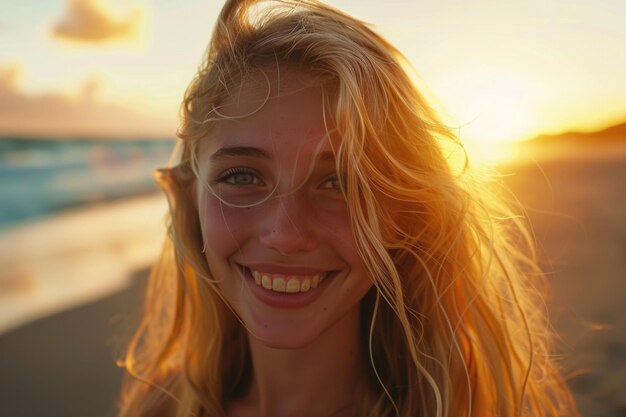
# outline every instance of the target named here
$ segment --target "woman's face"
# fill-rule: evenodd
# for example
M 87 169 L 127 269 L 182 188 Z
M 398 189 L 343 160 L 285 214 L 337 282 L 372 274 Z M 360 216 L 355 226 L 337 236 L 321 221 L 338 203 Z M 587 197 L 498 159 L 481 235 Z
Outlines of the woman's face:
M 223 296 L 240 318 L 250 333 L 271 347 L 292 348 L 305 346 L 322 335 L 330 328 L 358 317 L 359 302 L 371 285 L 353 241 L 347 207 L 338 186 L 333 149 L 339 145 L 340 138 L 326 132 L 322 105 L 322 89 L 295 72 L 282 69 L 279 83 L 276 71 L 268 73 L 270 81 L 260 75 L 253 76 L 235 91 L 219 112 L 228 116 L 247 116 L 218 122 L 213 137 L 201 146 L 199 165 L 202 177 L 196 188 L 199 212 L 207 262 Z

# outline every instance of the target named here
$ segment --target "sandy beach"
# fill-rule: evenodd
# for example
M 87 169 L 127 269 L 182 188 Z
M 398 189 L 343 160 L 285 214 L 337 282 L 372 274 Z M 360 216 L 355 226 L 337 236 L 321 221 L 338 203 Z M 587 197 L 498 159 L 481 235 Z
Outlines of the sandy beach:
M 551 286 L 551 293 L 546 295 L 551 321 L 562 338 L 557 345 L 568 380 L 584 417 L 626 417 L 626 305 L 623 300 L 626 293 L 626 185 L 626 148 L 620 144 L 614 148 L 585 149 L 566 157 L 551 156 L 535 163 L 505 167 L 502 172 L 512 175 L 507 178 L 507 184 L 526 207 L 539 247 L 540 255 Z
M 624 148 L 616 152 L 588 153 L 548 158 L 540 162 L 511 165 L 502 168 L 507 184 L 527 208 L 552 290 L 547 296 L 548 307 L 555 329 L 561 336 L 557 349 L 562 358 L 561 362 L 584 417 L 625 417 L 626 411 L 626 305 L 622 300 L 626 290 L 626 170 L 626 158 Z M 41 318 L 26 325 L 12 324 L 0 338 L 0 415 L 32 417 L 45 415 L 62 416 L 114 416 L 116 397 L 122 372 L 115 364 L 124 343 L 131 334 L 136 313 L 141 303 L 140 293 L 147 271 L 131 262 L 125 267 L 127 280 L 91 302 Z M 131 267 L 137 271 L 134 275 L 128 273 Z

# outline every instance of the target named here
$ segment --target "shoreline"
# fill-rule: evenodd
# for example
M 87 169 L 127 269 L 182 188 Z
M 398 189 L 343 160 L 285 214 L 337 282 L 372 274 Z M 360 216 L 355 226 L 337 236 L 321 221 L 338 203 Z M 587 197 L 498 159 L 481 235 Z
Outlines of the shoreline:
M 0 334 L 56 312 L 68 309 L 103 297 L 126 287 L 133 273 L 148 268 L 158 255 L 165 233 L 165 216 L 167 203 L 161 194 L 150 194 L 70 210 L 30 223 L 4 231 L 0 236 Z

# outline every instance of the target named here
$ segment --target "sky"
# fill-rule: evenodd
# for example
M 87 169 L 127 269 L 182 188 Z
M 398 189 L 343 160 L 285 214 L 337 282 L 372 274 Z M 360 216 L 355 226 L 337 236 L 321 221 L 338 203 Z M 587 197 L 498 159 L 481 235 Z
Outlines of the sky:
M 333 0 L 328 2 L 370 23 L 405 54 L 414 68 L 417 83 L 434 103 L 446 121 L 457 128 L 462 141 L 497 145 L 546 133 L 553 134 L 570 130 L 593 130 L 626 120 L 626 2 L 622 0 L 476 0 L 472 1 L 448 0 Z M 112 137 L 173 137 L 177 128 L 178 108 L 184 91 L 199 65 L 222 2 L 206 0 L 0 0 L 0 134 L 90 135 Z

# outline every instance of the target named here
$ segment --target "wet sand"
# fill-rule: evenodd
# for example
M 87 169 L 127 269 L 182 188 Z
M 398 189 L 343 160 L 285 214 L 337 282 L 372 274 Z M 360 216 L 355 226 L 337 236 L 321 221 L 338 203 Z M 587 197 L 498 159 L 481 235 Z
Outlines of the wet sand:
M 626 160 L 623 152 L 600 155 L 571 156 L 542 161 L 539 165 L 531 164 L 503 167 L 504 174 L 516 174 L 505 181 L 527 207 L 553 290 L 547 297 L 552 321 L 562 338 L 557 347 L 563 356 L 561 361 L 584 417 L 626 417 L 626 304 L 623 300 L 626 290 Z M 146 272 L 136 273 L 132 285 L 125 290 L 87 305 L 47 317 L 0 336 L 0 415 L 32 417 L 45 415 L 60 416 L 113 416 L 122 371 L 114 365 L 121 347 L 131 333 L 134 313 L 140 304 L 140 294 Z
M 136 323 L 147 271 L 141 271 L 134 275 L 131 285 L 124 290 L 91 303 L 44 318 L 0 336 L 0 416 L 23 417 L 59 416 L 68 417 L 115 417 L 118 393 L 123 371 L 115 365 L 115 360 L 121 357 L 122 348 L 130 338 Z

